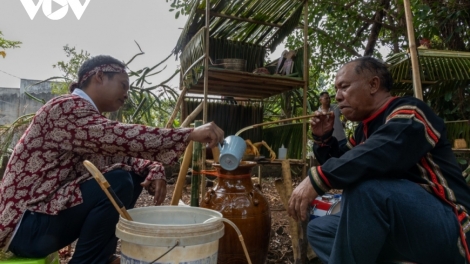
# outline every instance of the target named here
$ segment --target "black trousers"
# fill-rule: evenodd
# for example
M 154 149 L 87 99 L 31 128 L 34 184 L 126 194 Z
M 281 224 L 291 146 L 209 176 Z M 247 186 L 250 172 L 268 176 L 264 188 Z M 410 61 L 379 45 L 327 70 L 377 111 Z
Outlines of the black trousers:
M 309 243 L 324 264 L 351 264 L 400 263 L 407 262 L 431 264 L 465 264 L 465 259 L 459 252 L 458 243 L 460 226 L 452 208 L 417 184 L 407 180 L 393 179 L 372 179 L 353 185 L 343 191 L 341 212 L 338 214 L 319 217 L 309 222 L 307 234 Z
M 20 226 L 8 249 L 18 256 L 33 258 L 44 257 L 70 244 L 78 239 L 73 256 L 69 264 L 102 264 L 106 263 L 116 250 L 117 242 L 115 231 L 116 225 L 119 219 L 119 214 L 96 181 L 92 179 L 85 182 L 80 185 L 83 199 L 83 203 L 74 207 L 62 211 L 57 215 L 49 215 L 27 211 L 24 215 Z M 118 197 L 128 209 L 133 208 L 142 190 L 140 184 L 145 178 L 134 173 L 119 169 L 103 174 Z

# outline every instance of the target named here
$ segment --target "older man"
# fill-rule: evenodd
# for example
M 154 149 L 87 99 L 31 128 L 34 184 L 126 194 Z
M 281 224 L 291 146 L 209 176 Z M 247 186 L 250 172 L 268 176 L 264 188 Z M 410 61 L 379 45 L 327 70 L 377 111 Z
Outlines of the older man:
M 323 263 L 369 263 L 403 261 L 422 263 L 470 263 L 469 245 L 470 225 L 468 211 L 470 207 L 470 189 L 464 180 L 455 157 L 447 140 L 444 122 L 423 102 L 414 98 L 399 98 L 391 96 L 392 78 L 385 65 L 373 58 L 363 57 L 347 63 L 338 71 L 335 82 L 336 99 L 343 115 L 349 120 L 361 122 L 346 146 L 338 148 L 336 140 L 331 136 L 334 119 L 325 115 L 310 120 L 315 142 L 314 151 L 322 166 L 310 168 L 308 176 L 294 191 L 289 202 L 288 214 L 297 220 L 306 220 L 308 204 L 316 197 L 333 188 L 343 190 L 342 210 L 340 214 L 316 218 L 308 224 L 308 240 Z

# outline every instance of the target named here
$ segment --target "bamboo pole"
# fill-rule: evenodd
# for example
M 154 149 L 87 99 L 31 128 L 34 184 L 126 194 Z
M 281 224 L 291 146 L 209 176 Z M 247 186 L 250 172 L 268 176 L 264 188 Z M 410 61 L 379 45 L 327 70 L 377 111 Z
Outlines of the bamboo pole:
M 205 48 L 204 71 L 204 86 L 203 115 L 203 119 L 202 124 L 206 124 L 208 121 L 208 94 L 209 76 L 210 44 L 210 14 L 211 16 L 210 7 L 210 0 L 206 0 L 205 21 L 206 28 L 205 35 Z M 201 197 L 204 197 L 205 193 L 206 177 L 202 174 L 200 182 L 200 189 Z M 204 146 L 201 157 L 202 161 L 201 167 L 204 171 L 206 168 L 206 155 L 205 146 Z
M 302 263 L 301 244 L 302 245 L 299 235 L 299 224 L 295 220 L 291 218 L 290 221 L 292 243 L 294 258 L 294 264 L 298 264 Z M 290 164 L 288 159 L 282 161 L 282 175 L 283 179 L 284 195 L 280 191 L 280 195 L 284 196 L 285 201 L 289 200 L 293 192 L 292 181 Z M 285 204 L 286 211 L 288 208 L 288 204 Z
M 303 73 L 304 79 L 304 95 L 302 105 L 303 103 L 303 108 L 302 115 L 307 116 L 307 103 L 308 77 L 309 70 L 308 55 L 308 1 L 305 1 L 304 8 L 304 65 L 304 69 Z M 307 156 L 307 120 L 303 119 L 302 131 L 302 160 Z M 302 168 L 302 177 L 306 177 L 306 170 Z
M 125 219 L 131 221 L 133 221 L 132 217 L 129 214 L 124 205 L 117 196 L 114 191 L 111 187 L 109 183 L 99 170 L 90 162 L 90 161 L 86 160 L 82 163 L 89 172 L 90 172 L 106 195 L 120 215 Z
M 181 127 L 188 127 L 189 125 L 197 116 L 202 110 L 203 109 L 203 105 L 202 103 L 197 106 L 190 115 L 188 115 L 181 125 Z
M 307 114 L 307 92 L 309 84 L 309 75 L 308 40 L 308 1 L 305 1 L 304 6 L 304 51 L 303 58 L 304 62 L 303 69 L 304 67 L 303 74 L 304 83 L 303 100 L 303 115 L 306 116 Z M 303 131 L 302 160 L 304 160 L 306 156 L 307 136 L 307 120 L 303 119 Z M 302 173 L 302 178 L 306 178 L 306 168 L 307 167 L 303 166 Z
M 198 142 L 193 142 L 194 146 L 193 145 L 192 167 L 193 174 L 191 178 L 191 194 L 190 205 L 196 207 L 200 206 L 199 205 L 199 194 L 200 180 L 200 176 L 199 174 L 201 170 L 203 161 L 202 158 L 202 144 Z M 197 127 L 202 125 L 202 121 L 200 120 L 196 120 L 195 123 L 194 127 Z
M 412 68 L 412 77 L 413 81 L 414 93 L 415 97 L 421 100 L 423 100 L 422 88 L 420 76 L 420 70 L 418 58 L 417 49 L 415 40 L 414 29 L 412 20 L 412 16 L 410 4 L 410 0 L 404 0 L 405 18 L 406 16 L 407 31 L 409 46 L 411 60 Z
M 167 128 L 171 128 L 174 121 L 176 117 L 181 105 L 184 100 L 185 94 L 186 96 L 187 89 L 188 88 L 184 87 L 176 103 L 175 109 L 173 110 L 172 114 L 169 119 L 165 127 Z
M 303 112 L 303 116 L 307 115 L 307 92 L 309 85 L 309 60 L 308 56 L 309 52 L 308 47 L 308 1 L 305 1 L 304 6 L 304 52 L 303 56 L 304 64 L 303 79 L 304 77 Z M 300 238 L 299 242 L 300 244 L 300 258 L 302 263 L 307 263 L 308 255 L 308 250 L 309 246 L 306 238 L 307 236 L 307 221 L 302 221 L 300 225 Z M 305 160 L 307 153 L 307 148 L 306 150 L 307 142 L 307 120 L 303 118 L 303 129 L 302 160 Z M 302 167 L 302 180 L 307 176 L 307 168 L 305 163 Z
M 318 116 L 323 114 L 319 114 L 315 113 L 313 114 L 307 115 L 291 118 L 284 119 L 273 121 L 256 124 L 243 128 L 237 132 L 236 133 L 235 135 L 239 135 L 247 130 L 260 127 L 267 125 L 280 123 L 283 122 L 292 121 L 296 120 L 305 119 Z M 328 112 L 327 114 L 332 114 L 332 112 Z
M 188 171 L 192 156 L 193 148 L 193 143 L 194 142 L 190 141 L 185 151 L 185 152 L 178 176 L 173 193 L 172 198 L 170 205 L 178 205 L 179 200 L 181 199 L 182 193 L 182 189 L 184 185 L 186 178 L 187 171 Z
M 180 169 L 175 187 L 170 205 L 178 205 L 178 202 L 181 197 L 181 193 L 185 182 L 186 176 L 187 171 L 188 171 L 193 152 L 193 142 L 189 142 L 189 143 L 186 149 Z M 188 127 L 189 125 L 201 111 L 203 106 L 201 102 L 193 111 L 183 122 L 180 127 Z

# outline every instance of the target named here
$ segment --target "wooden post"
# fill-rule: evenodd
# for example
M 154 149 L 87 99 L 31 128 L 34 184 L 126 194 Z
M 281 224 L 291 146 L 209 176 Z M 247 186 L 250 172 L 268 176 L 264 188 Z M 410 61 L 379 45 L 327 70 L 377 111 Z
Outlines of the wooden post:
M 288 201 L 293 191 L 291 174 L 290 163 L 288 159 L 281 161 L 282 166 L 282 170 L 283 182 L 281 186 L 277 186 L 280 184 L 276 181 L 275 184 L 278 191 L 280 195 L 286 209 L 288 211 Z M 299 224 L 294 219 L 290 218 L 290 231 L 292 240 L 292 244 L 294 259 L 294 264 L 298 264 L 303 263 L 303 258 L 307 256 L 302 256 L 301 251 L 302 241 L 299 235 L 300 231 Z M 283 186 L 283 188 L 280 187 Z
M 173 193 L 172 198 L 170 205 L 178 205 L 179 200 L 181 199 L 182 193 L 182 189 L 184 185 L 186 179 L 186 175 L 191 161 L 193 149 L 193 143 L 194 142 L 190 141 L 185 151 L 185 152 L 178 176 Z
M 165 127 L 167 128 L 171 128 L 174 120 L 175 120 L 177 114 L 183 101 L 187 91 L 187 89 L 188 88 L 184 87 L 179 97 L 178 98 L 175 108 L 172 113 L 172 114 L 169 119 Z
M 305 1 L 304 6 L 304 44 L 304 48 L 303 61 L 304 59 L 303 72 L 304 85 L 303 94 L 303 116 L 307 116 L 307 92 L 309 84 L 309 74 L 308 41 L 308 1 Z M 303 127 L 302 150 L 302 160 L 305 160 L 306 155 L 307 137 L 306 130 L 307 132 L 307 121 L 308 120 L 304 119 L 302 129 Z M 305 177 L 306 175 L 305 165 L 302 171 L 302 176 Z
M 204 70 L 204 89 L 203 112 L 203 119 L 202 124 L 206 124 L 208 120 L 208 109 L 207 102 L 208 98 L 209 72 L 208 74 L 209 69 L 209 65 L 210 53 L 209 55 L 210 48 L 209 44 L 210 32 L 210 0 L 206 0 L 205 21 L 206 28 L 205 33 L 205 47 Z M 205 193 L 206 177 L 201 174 L 200 189 L 202 197 L 204 197 Z M 201 156 L 202 162 L 201 167 L 204 171 L 206 168 L 206 155 L 205 146 L 203 146 L 202 157 Z
M 423 100 L 422 86 L 420 76 L 420 69 L 419 64 L 416 44 L 412 19 L 412 15 L 411 11 L 410 2 L 409 0 L 404 0 L 405 18 L 406 16 L 407 31 L 409 46 L 411 60 L 412 68 L 412 76 L 414 92 L 415 97 L 421 100 Z
M 294 257 L 294 263 L 300 263 L 300 251 L 298 235 L 298 224 L 293 218 L 289 217 L 289 227 L 291 236 L 292 246 Z M 286 188 L 284 183 L 282 179 L 278 179 L 276 180 L 275 181 L 275 187 L 286 210 L 287 212 L 288 208 L 288 198 L 286 192 Z
M 203 106 L 202 102 L 201 104 L 200 104 L 196 107 L 190 115 L 188 115 L 181 125 L 181 127 L 188 127 L 189 125 L 196 117 L 202 110 Z

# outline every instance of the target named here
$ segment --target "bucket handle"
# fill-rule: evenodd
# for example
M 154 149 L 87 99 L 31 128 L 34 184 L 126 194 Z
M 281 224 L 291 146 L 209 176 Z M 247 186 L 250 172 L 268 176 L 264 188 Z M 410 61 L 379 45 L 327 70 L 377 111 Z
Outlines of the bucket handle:
M 252 264 L 251 260 L 248 253 L 243 237 L 240 231 L 236 225 L 231 221 L 229 219 L 217 217 L 211 217 L 203 222 L 203 223 L 207 223 L 215 221 L 220 219 L 221 221 L 225 222 L 233 227 L 237 233 L 239 237 L 239 239 L 241 243 L 246 257 L 248 262 L 248 264 Z
M 150 264 L 156 263 L 155 262 L 163 257 L 171 251 L 176 247 L 179 245 L 179 240 L 177 240 L 175 244 L 176 245 L 174 245 L 167 251 L 160 256 L 156 259 L 149 263 Z

